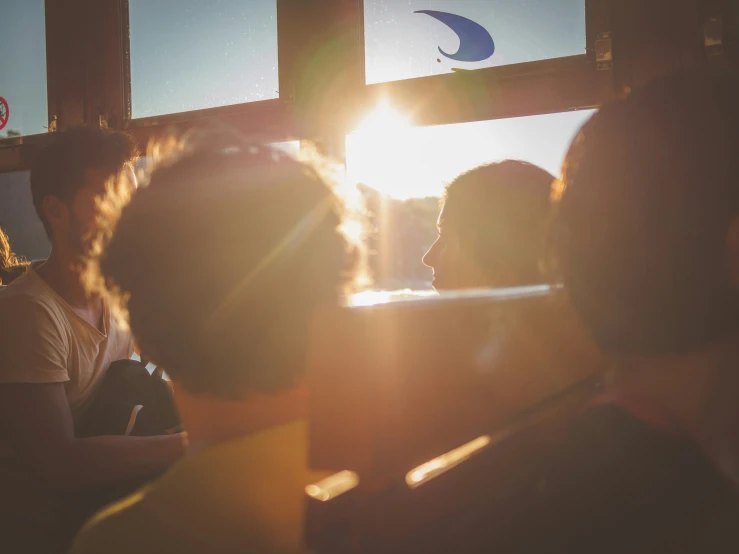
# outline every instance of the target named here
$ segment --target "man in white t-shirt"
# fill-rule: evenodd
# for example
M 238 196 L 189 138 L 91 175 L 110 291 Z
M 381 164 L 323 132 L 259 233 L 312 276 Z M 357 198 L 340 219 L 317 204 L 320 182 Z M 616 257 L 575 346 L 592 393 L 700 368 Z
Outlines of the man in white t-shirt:
M 136 150 L 129 136 L 118 132 L 81 128 L 59 133 L 36 159 L 30 175 L 33 203 L 53 246 L 46 263 L 28 271 L 0 291 L 0 492 L 0 552 L 52 551 L 63 546 L 63 536 L 75 530 L 60 529 L 58 498 L 87 493 L 119 482 L 145 479 L 163 470 L 180 457 L 184 450 L 184 436 L 138 437 L 110 436 L 80 439 L 75 436 L 75 427 L 87 408 L 112 361 L 131 357 L 134 343 L 128 331 L 117 327 L 106 298 L 87 294 L 81 278 L 85 261 L 99 232 L 100 202 L 108 186 L 133 186 L 135 179 L 130 163 Z

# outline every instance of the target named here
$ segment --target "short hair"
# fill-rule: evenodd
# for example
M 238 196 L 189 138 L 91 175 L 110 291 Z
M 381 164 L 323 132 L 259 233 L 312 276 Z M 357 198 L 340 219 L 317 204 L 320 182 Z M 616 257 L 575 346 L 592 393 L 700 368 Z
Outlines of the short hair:
M 43 200 L 47 196 L 55 196 L 69 205 L 79 191 L 85 186 L 84 175 L 86 171 L 93 169 L 109 170 L 114 175 L 137 156 L 137 149 L 134 140 L 128 135 L 119 131 L 86 127 L 78 127 L 55 133 L 49 144 L 40 151 L 33 161 L 30 176 L 32 198 L 35 209 L 44 226 L 47 236 L 52 239 L 52 230 L 42 211 Z
M 739 215 L 739 81 L 733 76 L 704 71 L 674 75 L 649 84 L 624 100 L 603 107 L 583 128 L 568 153 L 552 240 L 554 257 L 569 295 L 599 344 L 609 353 L 620 355 L 664 355 L 700 350 L 739 324 L 739 294 L 730 274 L 726 238 L 732 220 Z
M 337 305 L 346 284 L 351 282 L 356 254 L 343 234 L 344 204 L 320 170 L 272 147 L 246 145 L 232 134 L 221 131 L 186 139 L 183 151 L 152 173 L 149 185 L 140 187 L 123 211 L 99 265 L 107 286 L 126 297 L 129 322 L 140 348 L 188 391 L 238 399 L 250 393 L 270 393 L 294 387 L 301 378 L 312 316 L 318 307 Z
M 550 191 L 554 177 L 542 168 L 523 161 L 507 160 L 503 162 L 480 166 L 459 176 L 447 186 L 444 198 L 444 223 L 453 227 L 468 246 L 478 264 L 483 270 L 492 274 L 502 265 L 514 271 L 522 285 L 542 282 L 542 274 L 540 265 L 550 220 Z

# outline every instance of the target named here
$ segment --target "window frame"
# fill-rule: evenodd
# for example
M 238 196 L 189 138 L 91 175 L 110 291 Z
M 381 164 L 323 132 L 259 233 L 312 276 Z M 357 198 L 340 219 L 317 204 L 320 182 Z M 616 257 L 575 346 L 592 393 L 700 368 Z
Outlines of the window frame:
M 670 38 L 675 47 L 643 71 L 648 75 L 659 74 L 658 65 L 668 59 L 672 65 L 689 51 L 699 61 L 701 55 L 693 36 L 677 37 L 669 16 L 657 12 L 666 0 L 586 0 L 586 51 L 582 55 L 369 85 L 365 85 L 364 10 L 363 0 L 277 0 L 279 98 L 138 119 L 131 119 L 131 98 L 128 0 L 45 0 L 48 107 L 50 119 L 56 116 L 58 129 L 84 124 L 102 124 L 129 132 L 142 144 L 163 133 L 214 122 L 227 125 L 266 141 L 314 140 L 327 153 L 343 161 L 344 138 L 367 111 L 382 97 L 400 109 L 412 109 L 414 125 L 449 124 L 595 108 L 610 100 L 635 81 L 633 74 L 639 63 L 640 47 L 646 48 L 660 36 Z M 35 150 L 50 139 L 49 133 L 0 140 L 0 173 L 28 169 Z M 615 61 L 613 70 L 598 71 L 595 63 L 594 46 L 600 32 L 614 32 Z M 661 27 L 649 30 L 655 36 L 633 38 L 631 31 L 644 25 L 641 14 L 648 3 Z M 699 0 L 680 0 L 681 5 L 698 4 Z
M 401 111 L 408 110 L 413 114 L 414 123 L 418 125 L 451 124 L 595 108 L 614 97 L 613 71 L 597 71 L 595 60 L 595 44 L 600 33 L 611 31 L 610 7 L 608 1 L 584 0 L 586 23 L 586 46 L 583 54 L 461 72 L 365 85 L 365 103 L 371 105 L 384 97 Z M 424 98 L 420 104 L 417 98 Z

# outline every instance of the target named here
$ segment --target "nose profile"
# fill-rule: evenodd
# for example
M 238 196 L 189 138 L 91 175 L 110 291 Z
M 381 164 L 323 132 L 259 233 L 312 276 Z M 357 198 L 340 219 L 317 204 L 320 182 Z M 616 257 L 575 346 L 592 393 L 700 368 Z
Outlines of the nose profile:
M 428 267 L 433 268 L 435 264 L 436 260 L 436 248 L 439 240 L 436 240 L 424 255 L 422 258 L 422 263 Z

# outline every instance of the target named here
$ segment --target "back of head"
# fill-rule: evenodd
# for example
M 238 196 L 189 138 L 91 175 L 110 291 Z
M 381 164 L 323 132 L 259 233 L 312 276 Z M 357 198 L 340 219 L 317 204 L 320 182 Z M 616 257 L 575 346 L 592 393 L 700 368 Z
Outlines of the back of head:
M 669 354 L 702 349 L 715 338 L 736 328 L 739 321 L 739 287 L 732 277 L 732 262 L 726 240 L 739 212 L 739 80 L 732 76 L 701 73 L 676 75 L 661 80 L 633 93 L 625 100 L 602 108 L 585 126 L 571 148 L 566 164 L 563 193 L 554 230 L 553 243 L 559 270 L 574 303 L 602 347 L 613 354 Z
M 54 134 L 49 144 L 40 151 L 33 162 L 30 177 L 32 198 L 36 211 L 44 225 L 48 237 L 52 239 L 52 230 L 42 210 L 43 199 L 47 196 L 54 196 L 69 205 L 76 195 L 86 184 L 85 173 L 90 170 L 106 170 L 112 175 L 119 171 L 136 156 L 137 150 L 132 138 L 124 133 L 111 130 L 86 127 L 77 127 Z
M 117 287 L 127 297 L 130 324 L 139 345 L 153 360 L 165 367 L 172 378 L 191 392 L 238 398 L 250 393 L 267 393 L 291 388 L 300 379 L 310 319 L 316 307 L 336 303 L 352 267 L 350 250 L 340 229 L 343 214 L 341 202 L 318 172 L 309 165 L 270 148 L 243 145 L 231 134 L 218 134 L 187 143 L 183 152 L 152 173 L 149 186 L 141 188 L 125 208 L 100 266 L 109 286 Z
M 5 233 L 1 227 L 0 229 L 0 269 L 4 269 L 13 265 L 15 260 L 15 255 L 13 254 L 8 236 Z
M 537 166 L 522 161 L 508 160 L 502 162 L 481 166 L 463 174 L 450 183 L 446 191 L 444 201 L 443 224 L 454 228 L 461 242 L 466 244 L 480 269 L 491 276 L 496 275 L 501 267 L 515 275 L 518 285 L 542 283 L 540 262 L 550 215 L 550 192 L 554 176 Z
M 12 250 L 9 238 L 1 227 L 0 229 L 0 285 L 7 284 L 21 273 L 28 267 L 29 263 L 16 255 Z

